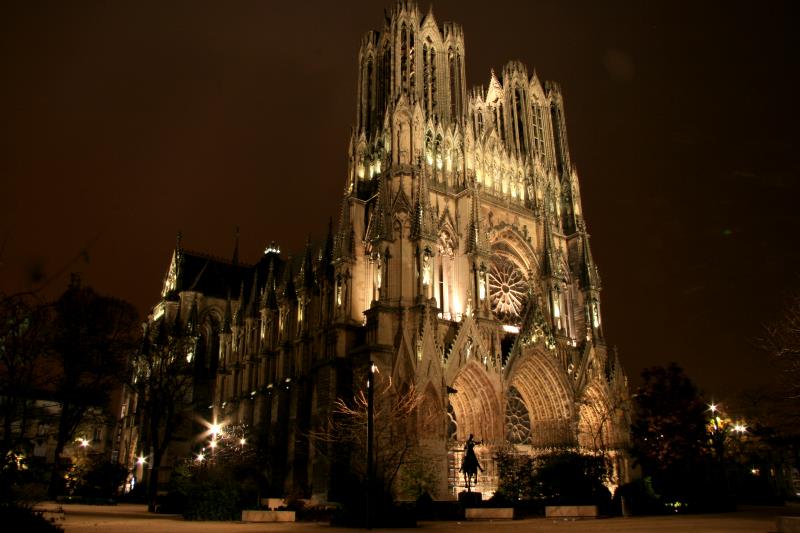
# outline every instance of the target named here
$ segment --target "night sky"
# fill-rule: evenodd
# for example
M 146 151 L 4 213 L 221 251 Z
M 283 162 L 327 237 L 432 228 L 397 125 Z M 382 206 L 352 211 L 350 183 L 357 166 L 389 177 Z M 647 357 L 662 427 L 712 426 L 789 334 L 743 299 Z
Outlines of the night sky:
M 356 59 L 362 33 L 383 26 L 383 10 L 392 0 L 331 2 L 4 2 L 0 8 L 0 290 L 7 292 L 39 287 L 48 298 L 64 289 L 73 270 L 100 292 L 130 300 L 143 314 L 156 303 L 178 230 L 186 248 L 231 257 L 236 226 L 241 226 L 241 259 L 254 262 L 272 238 L 286 251 L 300 252 L 307 237 L 322 238 L 329 218 L 337 214 L 346 171 L 346 149 L 355 113 Z M 769 366 L 757 340 L 765 323 L 777 318 L 790 292 L 800 290 L 798 96 L 798 12 L 792 2 L 491 1 L 474 3 L 442 0 L 433 5 L 437 21 L 458 20 L 465 30 L 467 75 L 470 85 L 486 84 L 492 66 L 499 72 L 507 60 L 518 59 L 563 87 L 571 153 L 580 175 L 584 210 L 603 281 L 604 328 L 609 344 L 616 345 L 634 385 L 643 367 L 677 360 L 710 396 L 723 397 L 767 379 Z

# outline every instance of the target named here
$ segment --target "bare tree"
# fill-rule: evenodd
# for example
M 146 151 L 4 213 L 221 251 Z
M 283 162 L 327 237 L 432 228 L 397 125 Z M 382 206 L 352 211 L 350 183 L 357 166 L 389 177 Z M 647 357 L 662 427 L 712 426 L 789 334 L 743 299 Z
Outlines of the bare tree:
M 374 398 L 374 478 L 375 488 L 380 488 L 384 495 L 393 495 L 398 474 L 404 466 L 419 463 L 419 453 L 416 436 L 422 395 L 412 386 L 398 388 L 390 378 L 384 378 L 377 374 Z M 327 420 L 327 427 L 310 432 L 310 439 L 319 453 L 330 456 L 336 455 L 336 450 L 347 450 L 349 457 L 348 468 L 362 482 L 367 478 L 367 443 L 368 401 L 366 393 L 362 388 L 350 399 L 338 398 L 334 403 L 331 417 Z
M 767 326 L 763 344 L 765 348 L 773 357 L 774 361 L 778 368 L 778 383 L 782 393 L 787 400 L 796 405 L 800 402 L 800 294 L 793 296 L 784 309 L 781 317 L 775 322 Z
M 176 432 L 187 417 L 192 405 L 192 394 L 193 384 L 192 361 L 196 347 L 196 338 L 181 332 L 178 326 L 169 331 L 163 319 L 150 331 L 145 332 L 142 347 L 131 360 L 130 386 L 137 393 L 137 414 L 140 418 L 142 430 L 140 436 L 141 446 L 149 448 L 150 472 L 147 482 L 148 507 L 151 512 L 155 510 L 159 473 L 165 451 L 176 436 Z

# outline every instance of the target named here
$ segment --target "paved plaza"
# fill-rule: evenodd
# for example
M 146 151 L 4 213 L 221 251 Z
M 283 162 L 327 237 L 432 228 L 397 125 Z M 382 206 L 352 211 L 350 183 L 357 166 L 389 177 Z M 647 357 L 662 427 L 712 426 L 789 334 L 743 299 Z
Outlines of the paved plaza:
M 447 522 L 422 522 L 416 530 L 440 533 L 455 532 L 483 532 L 491 529 L 493 533 L 533 532 L 538 533 L 601 532 L 674 532 L 711 533 L 759 532 L 764 533 L 776 531 L 776 517 L 780 515 L 800 515 L 800 507 L 753 507 L 730 513 L 702 515 L 619 518 L 573 521 L 538 518 L 512 521 L 480 522 L 451 521 Z M 199 522 L 185 521 L 178 516 L 149 514 L 143 505 L 122 504 L 117 506 L 59 505 L 50 503 L 41 506 L 52 511 L 67 533 L 176 533 L 187 532 L 264 533 L 301 532 L 335 533 L 348 530 L 344 528 L 335 528 L 323 523 L 253 524 L 237 522 Z

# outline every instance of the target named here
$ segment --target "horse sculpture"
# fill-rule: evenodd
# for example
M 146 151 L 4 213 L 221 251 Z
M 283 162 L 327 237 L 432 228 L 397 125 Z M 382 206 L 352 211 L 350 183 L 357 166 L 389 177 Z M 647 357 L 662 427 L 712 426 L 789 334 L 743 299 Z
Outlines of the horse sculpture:
M 481 443 L 473 440 L 473 436 L 471 433 L 464 446 L 465 454 L 463 458 L 460 470 L 463 474 L 466 487 L 468 492 L 471 492 L 471 487 L 477 483 L 477 473 L 479 469 L 483 472 L 483 469 L 479 463 L 473 447 Z

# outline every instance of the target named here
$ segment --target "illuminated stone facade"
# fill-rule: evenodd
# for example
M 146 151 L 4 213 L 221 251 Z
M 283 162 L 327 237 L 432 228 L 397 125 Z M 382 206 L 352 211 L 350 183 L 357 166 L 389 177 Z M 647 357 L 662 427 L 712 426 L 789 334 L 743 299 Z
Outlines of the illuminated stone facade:
M 437 470 L 437 498 L 460 491 L 453 467 L 470 432 L 484 444 L 478 450 L 486 468 L 477 489 L 491 492 L 495 480 L 490 450 L 509 442 L 528 454 L 558 446 L 603 449 L 616 458 L 616 475 L 627 477 L 623 451 L 628 443 L 626 376 L 615 354 L 607 349 L 603 331 L 599 272 L 592 258 L 576 172 L 569 155 L 562 94 L 557 84 L 541 81 L 518 61 L 507 63 L 499 76 L 492 71 L 487 88 L 467 89 L 464 68 L 464 33 L 457 23 L 438 24 L 432 12 L 422 13 L 414 3 L 400 0 L 388 16 L 382 31 L 369 31 L 361 42 L 356 116 L 338 225 L 320 248 L 309 245 L 302 260 L 286 260 L 271 246 L 255 266 L 215 259 L 177 248 L 153 320 L 177 316 L 197 326 L 199 346 L 197 360 L 207 378 L 201 395 L 211 408 L 206 415 L 249 424 L 268 440 L 274 473 L 287 491 L 327 496 L 333 467 L 309 444 L 308 433 L 327 424 L 334 399 L 350 397 L 360 387 L 369 360 L 396 384 L 411 386 L 423 396 L 420 411 L 434 415 L 411 430 Z

